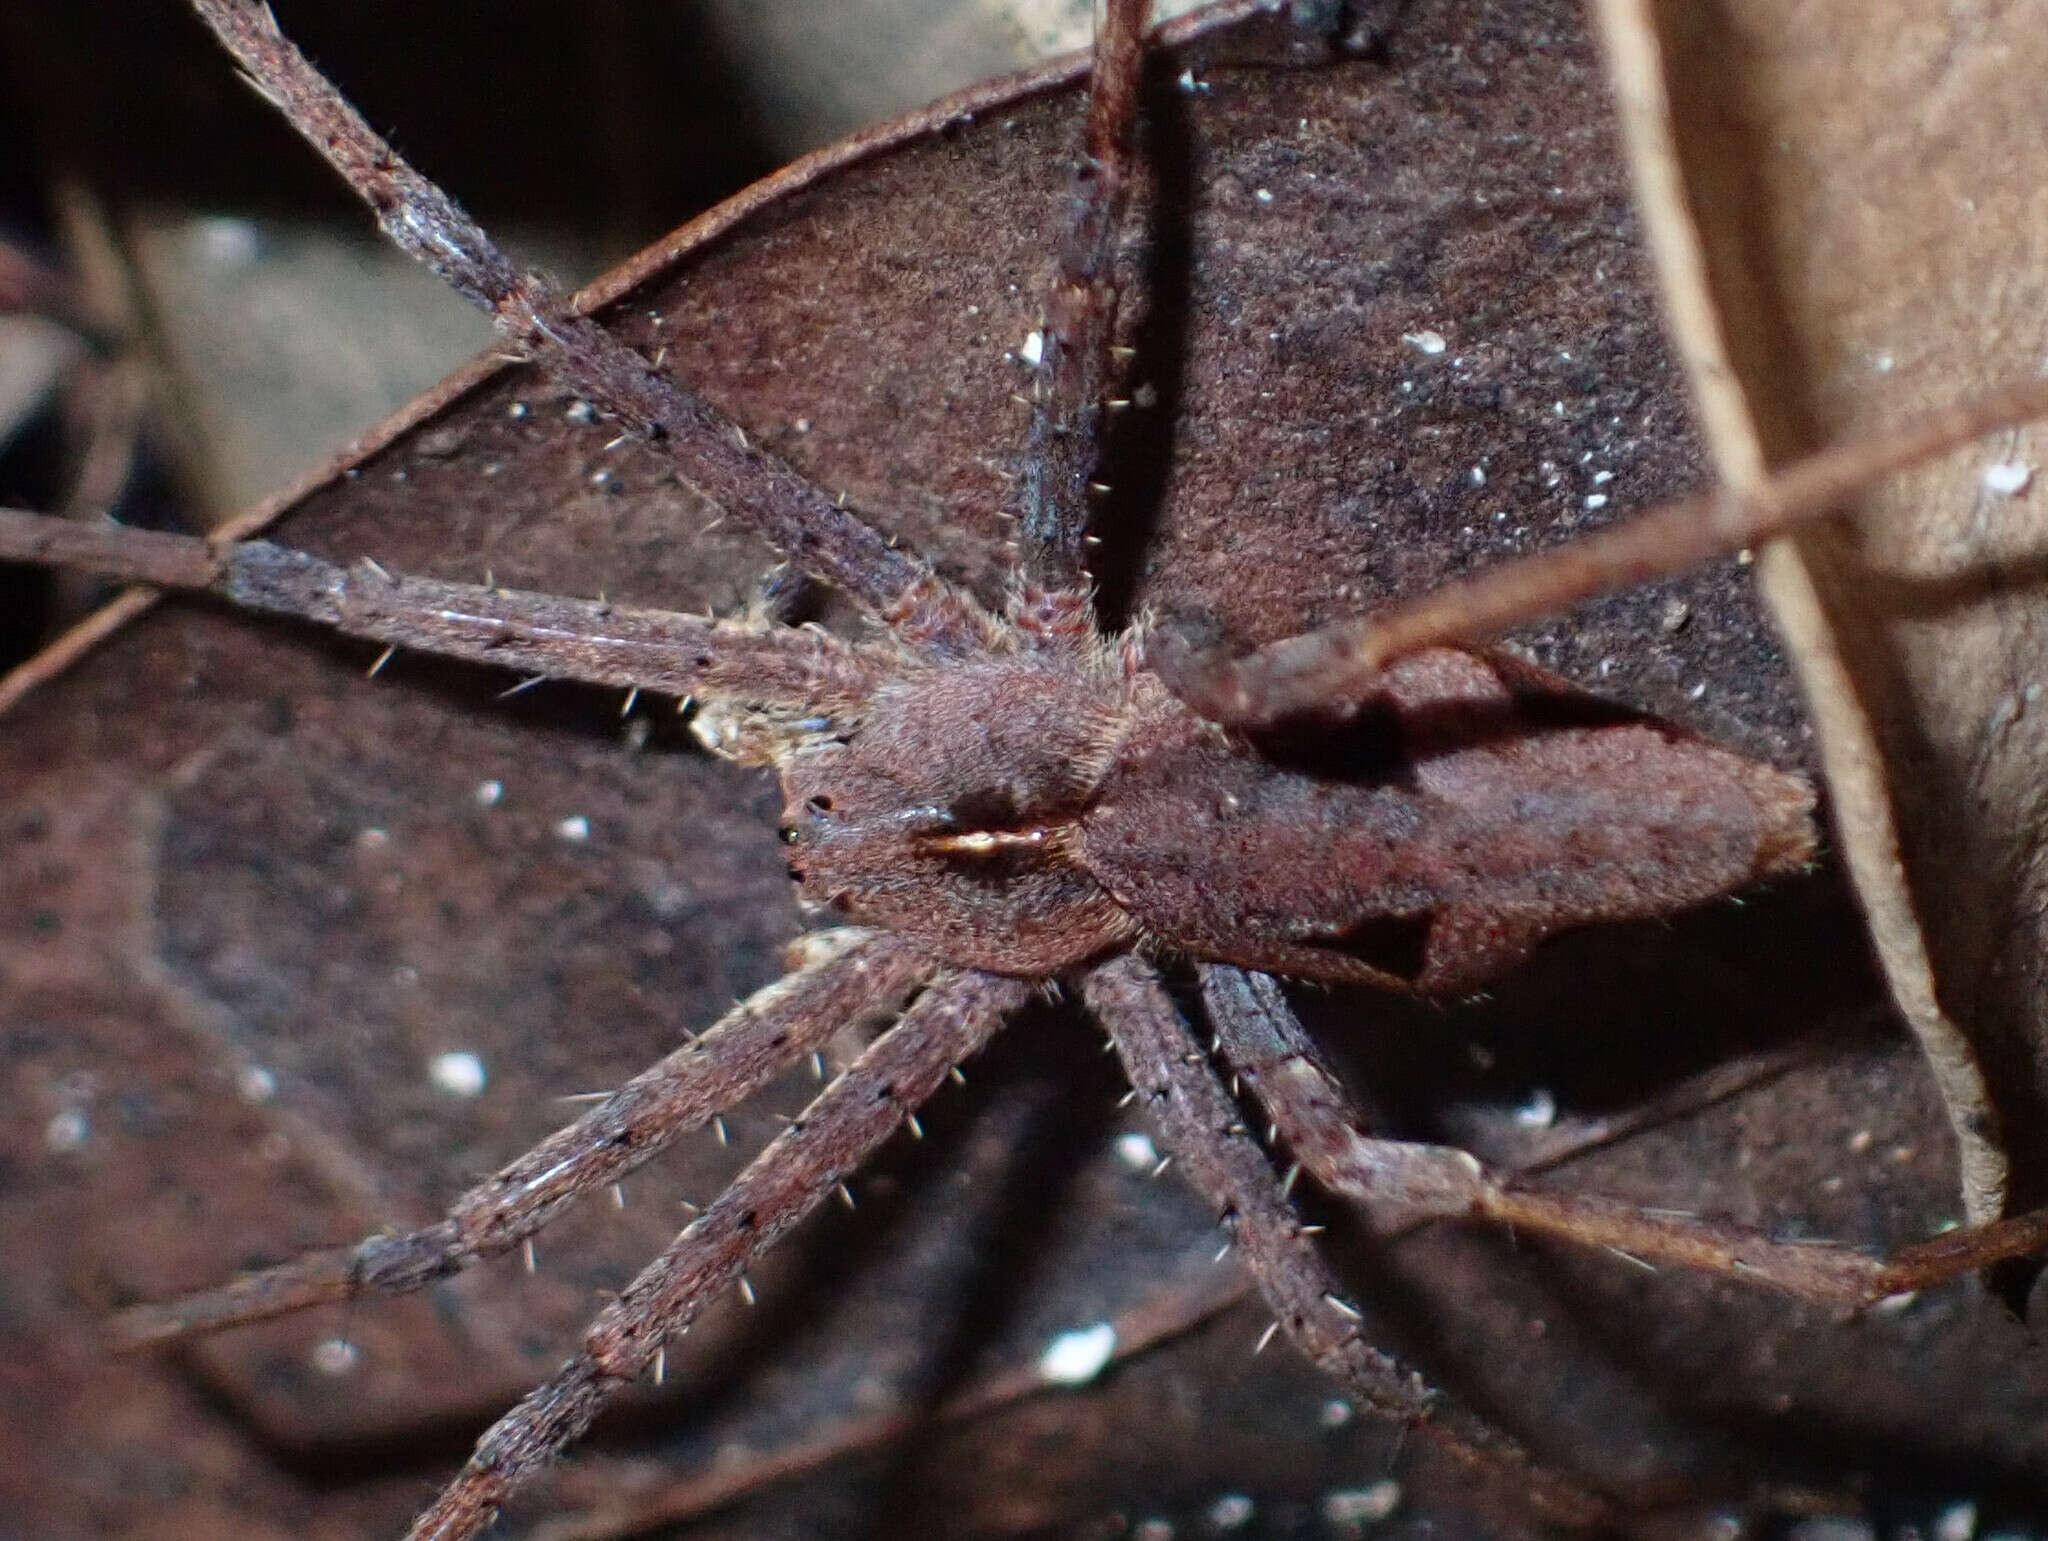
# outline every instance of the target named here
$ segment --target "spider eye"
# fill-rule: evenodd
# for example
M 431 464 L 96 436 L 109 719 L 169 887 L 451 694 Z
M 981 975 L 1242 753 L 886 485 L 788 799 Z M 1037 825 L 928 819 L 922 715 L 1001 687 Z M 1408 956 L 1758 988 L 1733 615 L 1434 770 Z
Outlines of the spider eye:
M 778 827 L 778 838 L 785 844 L 795 844 L 799 837 L 799 830 L 792 824 L 783 824 Z
M 807 801 L 806 806 L 809 811 L 820 814 L 826 814 L 831 812 L 834 806 L 832 798 L 828 795 L 820 795 L 811 796 Z

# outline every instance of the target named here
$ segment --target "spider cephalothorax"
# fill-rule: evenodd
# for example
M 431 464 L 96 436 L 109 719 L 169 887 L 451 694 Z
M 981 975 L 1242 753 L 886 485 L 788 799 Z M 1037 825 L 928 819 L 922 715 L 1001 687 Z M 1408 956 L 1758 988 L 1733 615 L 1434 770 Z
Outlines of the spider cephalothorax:
M 848 918 L 912 933 L 954 962 L 1013 974 L 1044 975 L 1081 962 L 1132 936 L 1132 922 L 1086 869 L 1078 827 L 1121 752 L 1139 712 L 1140 681 L 1101 658 L 1012 653 L 918 670 L 880 689 L 847 736 L 813 741 L 786 754 L 782 764 L 791 875 L 808 894 Z

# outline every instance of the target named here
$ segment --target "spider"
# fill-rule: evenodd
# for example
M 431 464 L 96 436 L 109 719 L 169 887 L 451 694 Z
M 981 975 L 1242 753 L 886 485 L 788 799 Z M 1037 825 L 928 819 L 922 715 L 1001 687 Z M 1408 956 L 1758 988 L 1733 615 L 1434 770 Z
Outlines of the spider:
M 594 1324 L 577 1359 L 495 1428 L 416 1533 L 462 1535 L 481 1525 L 522 1477 L 582 1431 L 609 1393 L 644 1376 L 715 1291 L 850 1172 L 1047 980 L 1068 984 L 1109 1032 L 1164 1143 L 1218 1213 L 1290 1337 L 1357 1395 L 1487 1463 L 1522 1467 L 1512 1442 L 1423 1389 L 1361 1336 L 1355 1309 L 1288 1205 L 1281 1180 L 1183 1020 L 1154 959 L 1189 958 L 1220 1050 L 1308 1172 L 1388 1225 L 1474 1213 L 1646 1255 L 1705 1260 L 1826 1299 L 1871 1300 L 2039 1241 L 2025 1225 L 1890 1263 L 1528 1192 L 1448 1148 L 1401 1145 L 1364 1134 L 1269 975 L 1445 994 L 1485 985 L 1558 929 L 1663 914 L 1799 866 L 1811 851 L 1810 795 L 1801 781 L 1655 723 L 1607 709 L 1514 657 L 1412 638 L 1383 653 L 1340 631 L 1230 665 L 1186 653 L 1139 621 L 1105 635 L 1088 587 L 1089 490 L 1110 374 L 1111 264 L 1136 93 L 1140 6 L 1113 6 L 1095 78 L 1087 183 L 1063 241 L 1023 504 L 1019 579 L 1000 612 L 942 581 L 501 260 L 452 205 L 391 158 L 257 10 L 206 0 L 200 6 L 266 90 L 337 158 L 403 242 L 496 306 L 517 343 L 549 355 L 595 406 L 674 453 L 692 483 L 752 519 L 799 564 L 887 624 L 886 634 L 847 643 L 821 631 L 716 621 L 344 568 L 301 553 L 10 524 L 20 549 L 327 624 L 391 645 L 689 699 L 705 747 L 781 776 L 792 877 L 814 903 L 854 927 L 826 934 L 811 961 L 459 1202 L 443 1225 L 325 1253 L 126 1319 L 134 1336 L 182 1334 L 373 1291 L 409 1289 L 522 1243 L 575 1197 L 606 1186 L 852 1021 L 896 1021 Z M 1344 719 L 1382 764 L 1350 782 L 1311 775 L 1300 725 Z M 1552 1505 L 1585 1516 L 1598 1500 L 1531 1469 Z

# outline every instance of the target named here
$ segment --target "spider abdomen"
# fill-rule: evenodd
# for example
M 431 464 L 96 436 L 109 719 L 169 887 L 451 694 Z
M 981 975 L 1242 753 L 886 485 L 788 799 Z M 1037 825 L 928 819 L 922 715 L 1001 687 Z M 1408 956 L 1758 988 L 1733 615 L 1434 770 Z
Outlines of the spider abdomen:
M 1160 702 L 1130 734 L 1081 823 L 1079 845 L 1086 868 L 1146 932 L 1198 957 L 1306 978 L 1377 983 L 1434 995 L 1472 990 L 1513 967 L 1544 937 L 1569 927 L 1669 913 L 1799 865 L 1812 853 L 1811 793 L 1805 782 L 1667 726 L 1612 707 L 1514 659 L 1436 648 L 1393 665 L 1379 694 L 1354 716 L 1249 739 L 1227 738 L 1177 702 Z

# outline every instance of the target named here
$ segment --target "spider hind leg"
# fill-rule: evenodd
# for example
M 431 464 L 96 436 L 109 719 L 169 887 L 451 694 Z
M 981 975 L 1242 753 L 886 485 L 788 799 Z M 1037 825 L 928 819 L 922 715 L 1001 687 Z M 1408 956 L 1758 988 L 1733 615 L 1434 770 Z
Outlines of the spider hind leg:
M 1025 983 L 986 974 L 954 973 L 938 978 L 846 1072 L 828 1086 L 593 1322 L 574 1358 L 485 1432 L 468 1464 L 413 1526 L 408 1541 L 454 1541 L 486 1526 L 511 1491 L 584 1432 L 610 1397 L 643 1374 L 668 1338 L 687 1330 L 708 1301 L 863 1163 L 1029 996 Z
M 813 965 L 763 988 L 703 1034 L 649 1068 L 531 1151 L 455 1200 L 442 1220 L 408 1233 L 372 1236 L 355 1245 L 310 1253 L 209 1291 L 129 1309 L 113 1321 L 113 1334 L 126 1347 L 141 1347 L 271 1318 L 316 1304 L 413 1291 L 519 1246 L 580 1197 L 621 1179 L 688 1132 L 746 1097 L 841 1029 L 883 1018 L 930 975 L 932 965 L 908 944 L 849 930 L 816 950 Z

